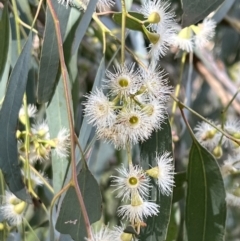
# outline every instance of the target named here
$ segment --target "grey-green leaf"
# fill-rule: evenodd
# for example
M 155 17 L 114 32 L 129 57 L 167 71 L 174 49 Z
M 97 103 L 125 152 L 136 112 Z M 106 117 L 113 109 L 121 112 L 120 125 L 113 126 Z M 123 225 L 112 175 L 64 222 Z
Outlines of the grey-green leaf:
M 63 234 L 69 234 L 74 240 L 81 241 L 85 241 L 85 237 L 87 237 L 87 233 L 82 213 L 76 193 L 74 187 L 70 187 L 67 192 L 62 203 L 58 219 L 57 218 L 56 229 Z M 95 222 L 99 220 L 101 216 L 101 195 L 99 187 L 96 180 L 88 169 L 82 169 L 78 176 L 78 181 L 79 185 L 84 201 L 88 216 L 91 223 Z
M 0 10 L 2 13 L 0 19 L 0 82 L 1 80 L 5 65 L 7 61 L 8 52 L 9 42 L 9 30 L 10 30 L 9 26 L 8 7 L 6 3 L 3 9 L 0 8 Z
M 73 44 L 72 49 L 72 54 L 76 53 L 82 40 L 82 39 L 86 32 L 90 22 L 92 18 L 92 16 L 96 8 L 97 0 L 93 0 L 89 1 L 87 8 L 81 19 L 78 26 L 76 30 Z
M 194 141 L 191 148 L 189 156 L 189 161 L 187 175 L 188 182 L 186 206 L 186 224 L 188 239 L 188 241 L 220 241 L 224 240 L 224 235 L 226 216 L 226 211 L 225 192 L 224 185 L 218 164 L 212 155 L 196 141 Z
M 64 92 L 64 88 L 62 79 L 61 77 L 57 87 L 54 95 L 50 104 L 47 109 L 47 117 L 49 125 L 50 133 L 51 138 L 55 138 L 60 130 L 62 129 L 60 128 L 65 128 L 69 129 L 67 110 Z M 53 150 L 52 159 L 52 169 L 54 170 L 53 175 L 53 184 L 54 192 L 56 193 L 60 191 L 62 187 L 63 183 L 66 173 L 69 162 L 67 158 L 59 158 Z
M 213 0 L 211 1 L 207 0 L 182 0 L 183 7 L 182 26 L 182 27 L 191 26 L 189 25 L 195 24 L 205 18 L 208 14 L 217 9 L 217 7 L 225 0 Z
M 167 196 L 160 193 L 158 186 L 154 185 L 152 189 L 152 198 L 156 198 L 156 203 L 160 205 L 160 212 L 158 216 L 150 217 L 146 220 L 147 227 L 141 230 L 140 241 L 164 241 L 166 238 L 168 226 L 170 218 L 171 211 L 172 195 Z M 149 165 L 156 166 L 156 163 L 152 160 L 154 160 L 156 156 L 156 152 L 161 154 L 167 151 L 172 153 L 172 141 L 171 128 L 167 119 L 162 125 L 162 129 L 158 131 L 153 133 L 151 138 L 149 139 L 141 145 L 141 164 L 145 169 L 149 168 Z
M 4 175 L 5 180 L 11 192 L 12 192 L 19 198 L 26 201 L 31 202 L 31 197 L 27 194 L 22 178 L 20 168 L 18 162 L 18 155 L 16 134 L 18 117 L 19 110 L 21 106 L 24 92 L 26 88 L 26 86 L 29 69 L 30 58 L 32 42 L 32 34 L 30 33 L 27 41 L 12 71 L 9 81 L 5 97 L 0 114 L 0 144 L 0 167 Z
M 55 29 L 54 21 L 50 11 L 47 6 L 46 21 L 46 28 L 45 28 L 43 44 L 41 55 L 39 73 L 37 96 L 38 103 L 45 103 L 51 100 L 57 83 L 57 75 L 59 67 L 59 57 L 57 37 Z M 70 12 L 70 8 L 67 9 L 56 1 L 54 0 L 52 3 L 56 13 L 59 21 L 62 39 L 65 33 Z
M 92 125 L 88 124 L 87 118 L 85 117 L 84 117 L 82 126 L 81 126 L 79 138 L 79 142 L 80 144 L 82 149 L 85 150 L 86 146 L 90 136 L 91 132 L 93 128 Z M 103 56 L 99 65 L 97 73 L 95 78 L 93 88 L 92 86 L 92 91 L 93 91 L 100 87 L 101 84 L 105 74 L 105 56 Z M 79 149 L 77 149 L 76 153 L 76 157 L 77 161 L 79 161 L 81 157 L 81 155 L 79 151 Z

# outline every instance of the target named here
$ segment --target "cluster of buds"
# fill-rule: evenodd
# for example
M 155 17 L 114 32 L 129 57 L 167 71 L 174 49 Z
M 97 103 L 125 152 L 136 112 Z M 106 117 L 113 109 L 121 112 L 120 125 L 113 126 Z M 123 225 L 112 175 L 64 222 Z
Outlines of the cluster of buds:
M 41 121 L 31 125 L 29 136 L 29 149 L 28 156 L 30 163 L 35 163 L 37 160 L 42 161 L 48 160 L 50 155 L 51 149 L 53 149 L 60 158 L 68 156 L 69 152 L 69 136 L 70 138 L 69 131 L 65 128 L 61 129 L 58 134 L 56 138 L 51 139 L 49 132 L 49 127 L 46 121 L 45 120 Z M 26 160 L 26 145 L 25 147 L 26 130 L 22 131 L 17 131 L 18 146 L 19 154 Z M 28 118 L 34 118 L 36 114 L 37 110 L 35 106 L 29 104 L 28 109 Z M 27 125 L 26 120 L 26 115 L 22 106 L 19 113 L 19 119 L 22 124 L 26 126 Z
M 209 121 L 213 124 L 212 125 L 208 124 L 209 123 L 203 122 L 199 123 L 195 128 L 195 135 L 199 142 L 206 148 L 211 152 L 212 152 L 215 157 L 218 158 L 222 157 L 222 146 L 229 147 L 234 151 L 234 154 L 238 154 L 240 151 L 239 145 L 230 139 L 224 136 L 215 128 L 212 126 L 222 127 L 218 124 L 213 122 L 214 121 Z M 224 131 L 234 138 L 236 139 L 240 139 L 240 122 L 237 120 L 227 120 L 223 127 Z

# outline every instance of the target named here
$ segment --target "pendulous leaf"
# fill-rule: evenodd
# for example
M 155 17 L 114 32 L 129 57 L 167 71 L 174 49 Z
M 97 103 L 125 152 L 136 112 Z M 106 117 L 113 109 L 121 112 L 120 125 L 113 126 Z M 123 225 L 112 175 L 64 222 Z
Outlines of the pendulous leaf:
M 12 192 L 19 198 L 26 201 L 31 202 L 31 197 L 27 193 L 23 182 L 19 164 L 18 163 L 18 155 L 16 134 L 18 118 L 18 114 L 22 103 L 23 95 L 25 91 L 29 69 L 30 58 L 32 42 L 32 34 L 30 33 L 27 41 L 12 71 L 8 84 L 5 98 L 0 113 L 0 155 L 0 167 L 4 175 L 5 180 L 11 192 Z

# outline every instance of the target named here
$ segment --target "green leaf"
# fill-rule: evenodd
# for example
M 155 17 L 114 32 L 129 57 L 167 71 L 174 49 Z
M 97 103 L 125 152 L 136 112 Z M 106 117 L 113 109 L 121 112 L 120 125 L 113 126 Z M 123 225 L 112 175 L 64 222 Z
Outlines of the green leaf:
M 183 28 L 190 25 L 195 24 L 203 19 L 210 13 L 218 8 L 218 6 L 225 0 L 211 0 L 213 1 L 205 0 L 182 0 L 183 7 L 182 26 Z
M 161 194 L 157 185 L 154 185 L 151 190 L 152 194 L 152 198 L 157 198 L 156 203 L 160 205 L 160 213 L 158 216 L 150 217 L 146 220 L 147 227 L 141 230 L 140 241 L 165 241 L 167 233 L 168 226 L 170 218 L 171 211 L 172 195 L 167 196 Z M 171 128 L 167 119 L 166 122 L 161 125 L 162 129 L 158 131 L 153 133 L 151 138 L 149 139 L 141 145 L 141 154 L 142 166 L 146 169 L 150 166 L 156 166 L 156 163 L 152 160 L 154 160 L 156 156 L 156 152 L 161 154 L 167 151 L 172 153 L 172 141 Z
M 85 241 L 85 238 L 87 235 L 86 229 L 82 213 L 76 193 L 75 188 L 71 186 L 68 190 L 64 198 L 57 221 L 56 225 L 56 229 L 63 234 L 67 234 L 71 235 L 72 239 L 80 241 Z M 82 169 L 78 176 L 78 183 L 82 194 L 89 219 L 90 223 L 96 222 L 100 219 L 101 215 L 101 195 L 99 187 L 96 180 L 88 169 Z
M 86 32 L 92 18 L 92 16 L 94 12 L 96 9 L 97 0 L 93 0 L 89 1 L 87 8 L 80 21 L 76 31 L 75 34 L 74 40 L 72 48 L 72 54 L 76 53 L 82 40 L 82 39 Z
M 221 173 L 218 165 L 214 157 L 195 140 L 194 141 L 190 150 L 187 177 L 188 181 L 186 207 L 186 224 L 188 239 L 188 241 L 219 241 L 224 240 L 224 233 L 226 217 L 226 212 L 225 191 Z
M 180 216 L 179 206 L 175 204 L 172 208 L 170 220 L 168 228 L 167 236 L 166 241 L 173 241 L 177 240 L 177 238 L 179 230 L 179 222 L 178 222 L 180 218 L 179 216 Z
M 144 33 L 145 34 L 142 28 L 142 24 L 137 22 L 127 16 L 126 19 L 126 28 L 133 30 L 140 31 Z M 117 24 L 121 26 L 122 24 L 122 13 L 120 12 L 118 13 L 113 14 L 113 19 Z M 128 12 L 128 14 L 141 21 L 146 20 L 144 17 L 144 15 L 136 12 Z
M 7 60 L 9 44 L 9 37 L 10 31 L 9 24 L 8 9 L 7 2 L 2 10 L 0 7 L 0 11 L 2 12 L 0 20 L 0 82 L 2 77 L 2 76 Z
M 183 198 L 184 198 L 185 194 L 185 188 L 187 180 L 186 179 L 186 172 L 178 172 L 180 173 L 176 173 L 174 177 L 174 181 L 175 185 L 173 189 L 173 198 L 172 202 L 174 203 L 177 202 Z
M 50 11 L 47 6 L 46 21 L 46 28 L 45 28 L 43 44 L 41 55 L 39 73 L 37 96 L 38 103 L 45 103 L 51 100 L 52 97 L 57 84 L 57 79 L 58 81 L 57 75 L 59 67 L 59 57 L 57 37 L 55 29 L 54 21 Z M 53 5 L 59 21 L 62 40 L 65 33 L 70 12 L 70 8 L 67 9 L 56 1 L 52 1 L 52 5 Z
M 90 136 L 91 132 L 93 128 L 92 125 L 89 125 L 86 117 L 84 117 L 82 126 L 81 126 L 79 138 L 79 142 L 83 150 L 85 150 L 86 146 Z M 94 84 L 92 88 L 92 91 L 96 90 L 99 86 L 100 87 L 105 74 L 105 56 L 103 56 L 99 66 L 98 69 L 94 82 Z M 81 158 L 81 155 L 78 149 L 77 148 L 76 157 L 76 158 L 78 162 Z
M 220 23 L 222 20 L 226 15 L 233 5 L 234 4 L 236 0 L 227 0 L 229 1 L 224 1 L 222 5 L 220 7 L 214 14 L 212 18 L 216 23 Z
M 55 138 L 60 130 L 64 127 L 68 129 L 69 129 L 68 118 L 66 102 L 64 92 L 64 88 L 62 78 L 61 78 L 59 82 L 54 95 L 50 104 L 47 109 L 47 116 L 50 132 L 50 134 L 51 138 Z M 56 193 L 60 191 L 61 190 L 66 173 L 69 163 L 69 162 L 67 158 L 61 158 L 56 155 L 53 150 L 51 161 L 52 159 L 53 178 L 53 184 L 54 192 Z
M 22 178 L 20 168 L 18 162 L 18 155 L 16 134 L 18 118 L 18 114 L 22 103 L 23 96 L 26 86 L 29 69 L 30 58 L 32 42 L 32 34 L 30 33 L 27 41 L 17 61 L 15 66 L 12 71 L 9 81 L 5 98 L 2 107 L 0 114 L 0 144 L 0 167 L 4 175 L 5 180 L 11 192 L 12 192 L 19 198 L 26 201 L 31 202 L 31 197 L 27 194 Z

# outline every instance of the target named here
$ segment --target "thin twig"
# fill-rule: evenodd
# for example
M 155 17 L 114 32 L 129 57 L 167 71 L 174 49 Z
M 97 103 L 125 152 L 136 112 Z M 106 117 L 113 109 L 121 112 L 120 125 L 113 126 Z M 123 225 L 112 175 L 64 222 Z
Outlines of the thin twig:
M 90 239 L 92 235 L 91 234 L 91 230 L 90 223 L 86 209 L 81 191 L 78 184 L 76 168 L 75 151 L 75 134 L 73 122 L 71 106 L 68 80 L 67 76 L 67 72 L 64 57 L 63 48 L 63 44 L 60 30 L 60 26 L 59 21 L 51 0 L 47 0 L 47 3 L 53 18 L 54 22 L 57 39 L 58 47 L 60 62 L 62 76 L 63 78 L 64 90 L 66 102 L 68 116 L 68 120 L 70 128 L 71 153 L 71 160 L 72 176 L 72 180 L 78 199 L 82 212 L 87 232 L 88 238 Z

